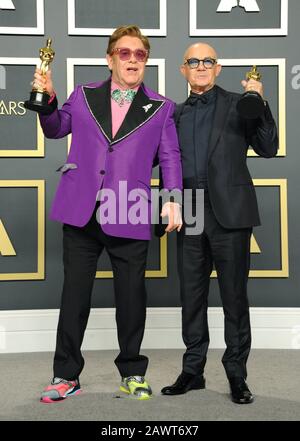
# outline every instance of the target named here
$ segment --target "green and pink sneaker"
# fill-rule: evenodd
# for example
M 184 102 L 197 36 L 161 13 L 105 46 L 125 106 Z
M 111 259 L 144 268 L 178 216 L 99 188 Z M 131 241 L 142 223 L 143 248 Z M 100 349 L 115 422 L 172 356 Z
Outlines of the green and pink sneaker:
M 150 399 L 152 395 L 152 391 L 150 386 L 149 385 L 145 380 L 143 376 L 132 376 L 128 377 L 123 377 L 121 383 L 120 387 L 120 391 L 121 391 L 127 394 L 132 398 L 134 398 L 140 400 L 146 400 Z

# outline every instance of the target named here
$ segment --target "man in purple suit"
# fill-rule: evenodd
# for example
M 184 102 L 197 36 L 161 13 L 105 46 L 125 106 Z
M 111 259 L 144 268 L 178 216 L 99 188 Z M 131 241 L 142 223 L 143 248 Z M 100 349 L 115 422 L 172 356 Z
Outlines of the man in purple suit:
M 43 391 L 41 401 L 47 403 L 59 401 L 80 392 L 79 376 L 84 366 L 81 348 L 90 310 L 91 295 L 98 259 L 104 248 L 108 253 L 113 267 L 118 337 L 120 352 L 115 361 L 121 376 L 120 390 L 138 399 L 148 399 L 153 392 L 144 378 L 148 363 L 147 357 L 139 354 L 145 326 L 146 308 L 146 294 L 144 278 L 148 245 L 151 235 L 151 176 L 154 159 L 158 158 L 162 173 L 165 191 L 182 191 L 182 176 L 179 147 L 173 118 L 174 106 L 172 102 L 146 87 L 143 83 L 145 68 L 150 48 L 149 42 L 136 25 L 117 28 L 110 38 L 107 51 L 107 60 L 111 75 L 107 81 L 77 87 L 59 111 L 50 72 L 43 78 L 38 68 L 33 81 L 48 92 L 53 113 L 39 117 L 46 138 L 61 138 L 72 132 L 72 142 L 67 161 L 60 169 L 62 174 L 51 212 L 51 218 L 63 223 L 63 240 L 64 282 L 58 327 L 53 380 Z M 168 202 L 163 205 L 162 216 L 168 216 L 169 222 L 166 231 L 181 230 L 180 206 L 174 202 Z M 139 220 L 135 209 L 136 199 L 137 194 L 148 210 L 146 216 Z M 107 217 L 107 212 L 114 208 L 114 212 Z

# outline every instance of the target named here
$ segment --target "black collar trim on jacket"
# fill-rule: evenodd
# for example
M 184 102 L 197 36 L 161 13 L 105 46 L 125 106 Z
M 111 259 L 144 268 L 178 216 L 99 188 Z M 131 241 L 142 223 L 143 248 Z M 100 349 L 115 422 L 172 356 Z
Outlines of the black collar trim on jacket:
M 110 92 L 111 84 L 110 79 L 100 86 L 100 87 L 82 86 L 82 91 L 88 108 L 95 121 L 99 127 L 103 134 L 110 143 L 112 137 L 111 118 L 111 105 Z
M 154 116 L 166 102 L 165 100 L 160 100 L 147 97 L 142 83 L 129 109 L 124 120 L 114 138 L 112 138 L 111 96 L 110 98 L 111 82 L 110 79 L 99 87 L 82 86 L 82 90 L 84 95 L 87 106 L 93 117 L 103 134 L 110 143 L 110 144 L 114 144 L 124 139 L 142 126 Z

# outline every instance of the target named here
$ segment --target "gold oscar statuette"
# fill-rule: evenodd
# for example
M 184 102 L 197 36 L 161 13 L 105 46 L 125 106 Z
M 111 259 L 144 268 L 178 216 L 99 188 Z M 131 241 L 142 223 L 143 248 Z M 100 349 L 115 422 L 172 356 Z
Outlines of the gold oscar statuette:
M 49 94 L 42 88 L 36 87 L 33 82 L 33 87 L 30 96 L 29 100 L 24 102 L 24 107 L 30 110 L 35 111 L 42 114 L 48 114 L 52 112 L 52 109 L 48 102 L 50 98 Z M 52 39 L 48 37 L 46 47 L 41 48 L 39 52 L 39 56 L 41 60 L 40 70 L 42 71 L 42 75 L 45 76 L 49 68 L 50 63 L 53 61 L 55 53 L 51 47 Z
M 265 104 L 263 99 L 260 94 L 253 90 L 248 90 L 250 91 L 245 92 L 239 100 L 237 104 L 237 108 L 238 112 L 243 118 L 248 119 L 254 119 L 262 116 L 265 110 Z M 260 82 L 262 76 L 258 71 L 255 64 L 250 71 L 246 73 L 246 79 L 248 80 L 253 79 Z

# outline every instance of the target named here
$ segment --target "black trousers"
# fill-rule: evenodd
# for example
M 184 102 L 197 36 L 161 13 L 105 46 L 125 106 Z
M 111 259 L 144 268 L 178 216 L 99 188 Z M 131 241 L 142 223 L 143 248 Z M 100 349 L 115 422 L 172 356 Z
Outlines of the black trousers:
M 182 329 L 183 339 L 187 349 L 183 357 L 183 371 L 196 375 L 201 375 L 204 370 L 209 342 L 209 333 L 207 315 L 210 278 L 214 262 L 217 273 L 225 320 L 224 324 L 226 348 L 222 361 L 228 378 L 240 376 L 247 378 L 246 362 L 250 351 L 251 337 L 247 291 L 247 284 L 250 260 L 250 240 L 253 228 L 239 229 L 225 229 L 217 222 L 210 203 L 207 191 L 205 191 L 204 206 L 204 230 L 201 235 L 191 236 L 186 235 L 183 228 L 178 235 L 178 267 L 181 289 L 182 313 Z
M 90 311 L 92 290 L 96 272 L 97 262 L 104 248 L 107 250 L 112 264 L 114 283 L 117 328 L 120 351 L 115 363 L 122 377 L 133 375 L 145 375 L 148 363 L 148 358 L 139 354 L 145 326 L 146 310 L 146 293 L 144 280 L 148 246 L 148 241 L 122 238 L 109 236 L 104 233 L 95 217 L 96 209 L 87 225 L 83 227 L 75 227 L 67 224 L 63 224 L 63 246 L 64 280 L 57 335 L 56 350 L 54 358 L 54 376 L 70 380 L 78 378 L 84 366 L 84 359 L 80 350 Z

